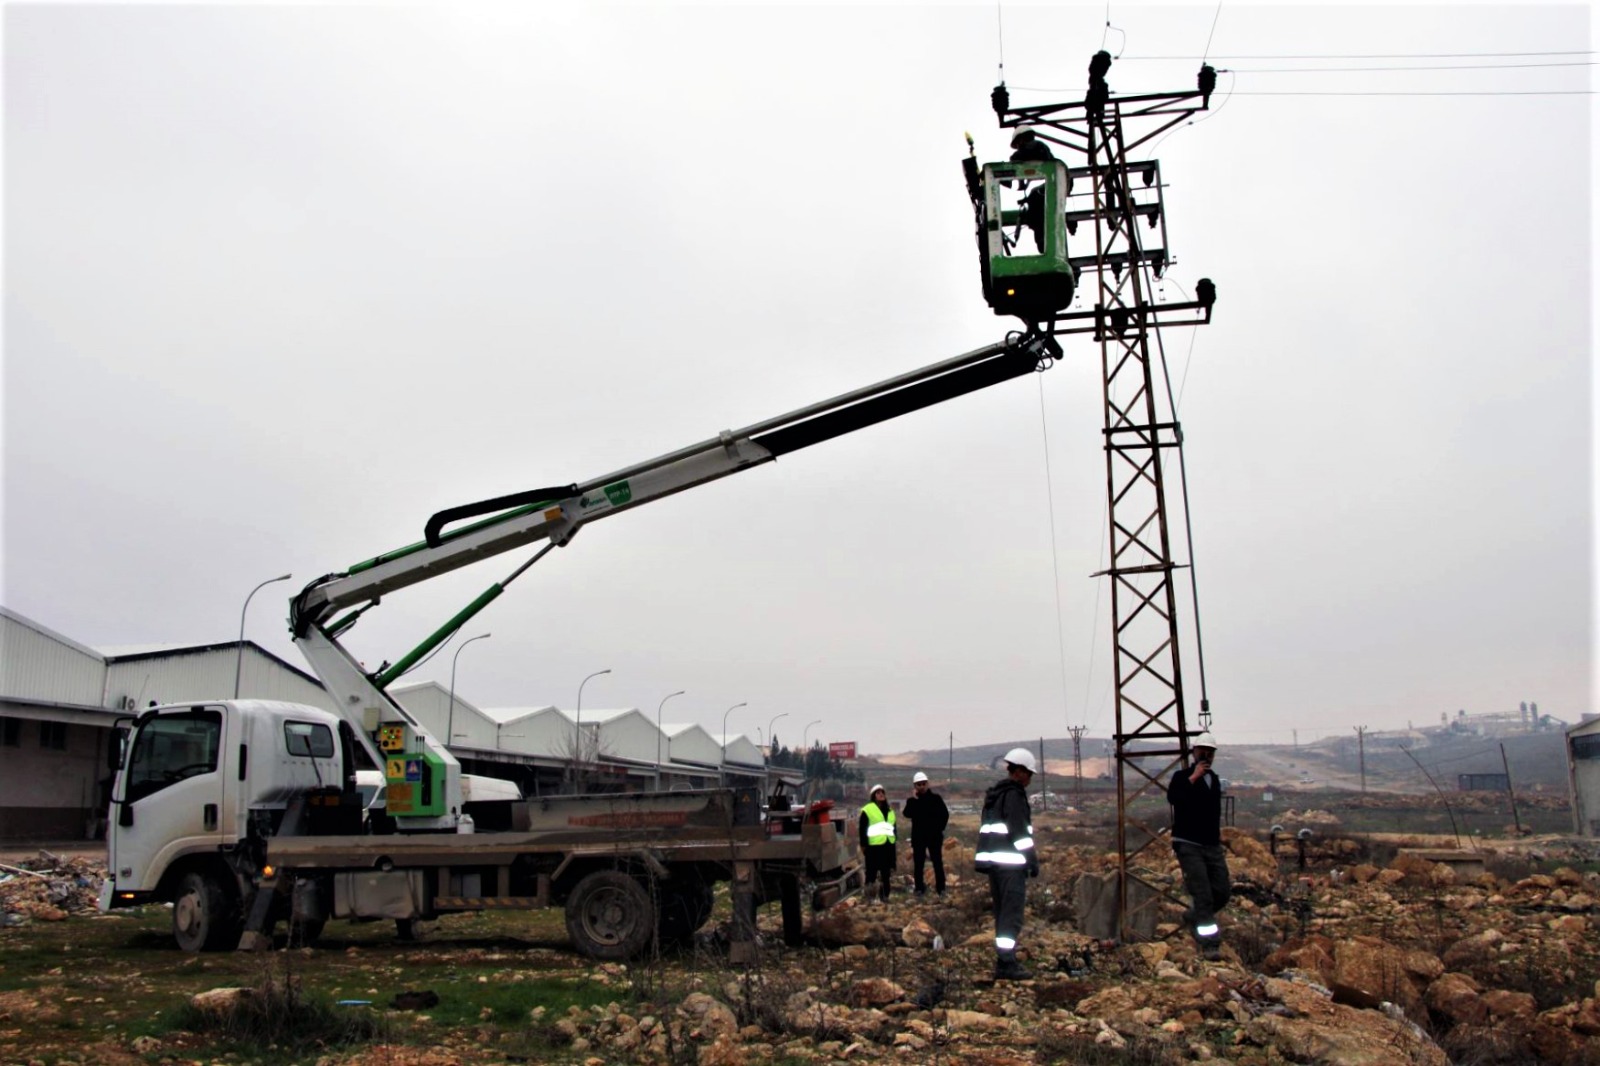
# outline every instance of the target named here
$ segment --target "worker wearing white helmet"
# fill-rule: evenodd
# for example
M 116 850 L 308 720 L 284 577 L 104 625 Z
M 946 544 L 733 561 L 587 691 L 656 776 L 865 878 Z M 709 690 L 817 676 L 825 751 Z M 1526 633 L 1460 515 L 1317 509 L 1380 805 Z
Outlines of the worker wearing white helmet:
M 1039 862 L 1034 843 L 1031 810 L 1026 791 L 1037 766 L 1033 753 L 1019 746 L 1003 756 L 1008 776 L 989 788 L 985 796 L 975 857 L 977 870 L 989 875 L 995 922 L 996 980 L 1021 980 L 1031 976 L 1016 958 L 1017 941 L 1022 927 L 1027 878 L 1038 876 Z
M 1222 802 L 1222 780 L 1211 770 L 1218 742 L 1209 731 L 1190 737 L 1191 765 L 1173 773 L 1166 793 L 1172 813 L 1172 843 L 1192 904 L 1183 916 L 1206 959 L 1220 959 L 1221 938 L 1217 915 L 1230 898 L 1231 883 L 1220 833 Z
M 865 865 L 866 892 L 869 899 L 876 895 L 883 903 L 888 900 L 895 861 L 896 815 L 893 806 L 888 802 L 885 787 L 875 783 L 868 791 L 868 801 L 862 807 L 858 823 L 858 829 Z M 878 888 L 874 888 L 874 880 L 879 881 Z
M 918 771 L 913 778 L 913 793 L 905 802 L 901 813 L 912 825 L 911 834 L 914 883 L 914 895 L 920 897 L 926 894 L 925 868 L 930 859 L 933 868 L 935 893 L 942 897 L 945 890 L 945 873 L 942 859 L 943 839 L 949 816 L 948 809 L 942 797 L 933 790 L 926 774 Z

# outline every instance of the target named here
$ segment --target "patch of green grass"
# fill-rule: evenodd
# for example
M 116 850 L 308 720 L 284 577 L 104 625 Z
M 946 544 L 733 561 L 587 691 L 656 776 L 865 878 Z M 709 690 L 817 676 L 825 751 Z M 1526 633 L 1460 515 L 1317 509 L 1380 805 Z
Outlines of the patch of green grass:
M 532 1009 L 542 1006 L 546 1009 L 545 1019 L 553 1021 L 565 1015 L 572 1005 L 584 1010 L 614 1002 L 628 1003 L 632 997 L 627 989 L 604 985 L 582 978 L 542 978 L 519 981 L 507 978 L 503 971 L 463 971 L 451 979 L 437 980 L 425 985 L 439 996 L 439 1003 L 426 1011 L 438 1026 L 447 1027 L 488 1023 L 503 1026 L 527 1026 Z

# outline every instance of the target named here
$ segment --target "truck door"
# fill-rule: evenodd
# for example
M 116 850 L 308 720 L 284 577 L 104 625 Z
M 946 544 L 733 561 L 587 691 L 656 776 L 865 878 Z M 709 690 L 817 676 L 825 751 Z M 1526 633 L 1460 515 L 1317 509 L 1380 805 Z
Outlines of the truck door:
M 118 891 L 150 891 L 173 859 L 189 851 L 214 849 L 223 839 L 224 750 L 225 715 L 223 707 L 190 707 L 158 712 L 139 721 L 130 743 L 127 764 L 118 781 L 110 857 Z

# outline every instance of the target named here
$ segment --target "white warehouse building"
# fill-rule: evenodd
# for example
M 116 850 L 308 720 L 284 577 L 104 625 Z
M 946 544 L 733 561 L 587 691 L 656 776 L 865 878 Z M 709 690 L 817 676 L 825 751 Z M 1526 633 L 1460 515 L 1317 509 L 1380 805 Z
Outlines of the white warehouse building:
M 113 731 L 119 721 L 153 705 L 222 700 L 234 695 L 237 675 L 239 696 L 301 703 L 336 712 L 335 703 L 316 678 L 247 640 L 210 643 L 90 647 L 0 606 L 0 842 L 81 840 L 102 837 L 110 795 Z M 553 706 L 484 709 L 432 680 L 391 686 L 390 695 L 431 734 L 446 738 L 466 772 L 515 780 L 529 797 L 571 791 L 576 715 Z M 584 789 L 609 791 L 711 787 L 719 780 L 724 753 L 717 739 L 695 724 L 662 728 L 637 708 L 585 711 L 582 720 Z M 730 735 L 726 752 L 729 783 L 752 783 L 765 778 L 762 753 L 746 736 Z

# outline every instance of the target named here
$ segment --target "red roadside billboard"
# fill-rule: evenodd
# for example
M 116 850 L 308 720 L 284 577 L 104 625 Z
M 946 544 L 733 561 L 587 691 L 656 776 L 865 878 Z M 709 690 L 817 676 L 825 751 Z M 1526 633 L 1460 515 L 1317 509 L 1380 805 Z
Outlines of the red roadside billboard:
M 833 742 L 828 745 L 829 758 L 843 760 L 854 760 L 857 756 L 857 742 Z

